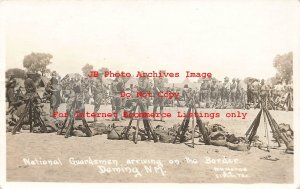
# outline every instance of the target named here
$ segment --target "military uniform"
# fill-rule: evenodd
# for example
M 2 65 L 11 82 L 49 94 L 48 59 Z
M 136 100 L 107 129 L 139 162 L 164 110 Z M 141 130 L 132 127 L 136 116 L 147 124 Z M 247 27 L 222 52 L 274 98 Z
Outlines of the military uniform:
M 29 76 L 28 75 L 24 82 L 24 85 L 26 93 L 25 96 L 27 97 L 31 97 L 34 101 L 34 102 L 38 103 L 42 103 L 41 102 L 40 98 L 37 92 L 36 86 L 34 82 L 30 77 L 31 74 L 28 74 Z
M 74 84 L 71 83 L 72 87 L 70 91 L 69 97 L 67 101 L 66 111 L 70 114 L 72 114 L 68 116 L 74 116 L 74 113 L 77 112 L 84 113 L 85 111 L 85 106 L 82 91 L 82 87 L 79 81 L 80 80 L 76 80 Z M 74 109 L 72 108 L 76 106 L 76 109 Z M 76 118 L 79 119 L 80 119 L 80 117 Z M 74 111 L 71 111 L 72 110 Z
M 260 100 L 264 107 L 266 104 L 268 93 L 268 88 L 266 84 L 265 84 L 263 79 L 262 78 L 260 86 L 259 93 Z
M 191 100 L 193 97 L 193 93 L 192 88 L 189 88 L 183 92 L 185 92 L 185 98 L 186 106 L 189 106 L 189 104 Z
M 141 76 L 138 80 L 138 87 L 137 91 L 140 92 L 146 93 L 151 91 L 151 85 L 149 79 L 150 78 L 141 78 Z M 150 105 L 150 97 L 147 97 L 142 99 L 144 104 L 145 104 L 146 109 L 147 111 Z
M 210 99 L 210 82 L 209 84 L 208 79 L 204 79 L 203 82 L 200 87 L 200 101 L 203 102 L 208 103 Z
M 15 88 L 17 83 L 15 78 L 13 77 L 15 76 L 11 76 L 7 82 L 6 83 L 6 98 L 9 104 L 9 108 L 16 100 L 15 95 Z
M 71 134 L 75 136 L 92 136 L 92 134 L 88 126 L 85 116 L 81 116 L 82 114 L 85 115 L 85 105 L 83 95 L 83 91 L 80 80 L 76 78 L 74 82 L 74 80 L 70 81 L 70 88 L 71 86 L 69 97 L 67 101 L 66 111 L 70 120 L 68 121 L 72 121 L 72 119 L 79 120 L 81 120 L 84 127 L 75 127 L 74 123 L 70 122 L 73 124 L 72 127 Z M 80 115 L 75 117 L 76 112 Z
M 120 95 L 123 90 L 124 92 L 124 83 L 122 79 L 120 78 L 116 78 L 113 82 L 111 86 L 111 92 L 113 97 L 112 98 L 112 110 L 113 114 L 115 111 L 117 116 L 115 119 L 112 120 L 119 121 L 119 117 L 123 116 L 121 114 L 120 116 L 121 110 L 123 107 L 124 109 L 122 102 L 121 95 Z
M 237 104 L 244 105 L 241 103 L 243 103 L 242 101 L 243 97 L 243 93 L 241 84 L 239 79 L 237 79 L 236 82 L 237 82 L 236 85 L 236 94 L 235 99 L 237 103 Z
M 39 117 L 43 111 L 41 107 L 41 99 L 38 94 L 37 91 L 36 86 L 34 82 L 30 77 L 31 77 L 32 73 L 28 72 L 30 73 L 27 73 L 27 77 L 24 82 L 24 86 L 26 91 L 25 98 L 31 101 L 34 108 L 34 109 L 30 109 L 33 111 L 35 109 L 36 111 L 30 113 L 31 112 L 26 112 L 26 114 L 32 115 L 32 120 L 28 120 L 30 121 L 28 122 L 33 121 L 33 132 L 37 131 L 40 125 Z M 28 102 L 27 100 L 26 102 Z
M 210 86 L 210 96 L 211 100 L 213 103 L 212 107 L 213 105 L 213 107 L 217 106 L 220 96 L 220 93 L 219 84 L 218 84 L 216 79 L 214 77 L 212 80 L 212 84 Z
M 260 84 L 258 83 L 253 82 L 251 85 L 252 85 L 252 93 L 253 97 L 252 95 L 253 99 L 253 103 L 255 104 L 259 102 L 259 98 Z
M 53 117 L 53 114 L 55 111 L 56 113 L 61 102 L 60 89 L 58 84 L 58 80 L 57 80 L 55 75 L 52 75 L 52 77 L 48 83 L 46 87 L 45 92 L 46 92 L 48 97 L 50 100 L 50 116 Z
M 92 91 L 94 102 L 94 113 L 98 112 L 100 108 L 101 103 L 103 98 L 104 88 L 102 81 L 102 78 L 100 79 L 95 80 L 92 86 Z M 95 116 L 94 119 L 95 123 L 97 120 L 97 119 Z
M 209 102 L 210 94 L 210 85 L 207 79 L 204 79 L 204 82 L 201 84 L 200 89 L 200 101 L 203 102 L 207 103 Z
M 31 78 L 27 77 L 24 82 L 25 90 L 26 90 L 26 94 L 31 93 L 35 93 L 36 91 L 36 87 L 34 82 Z
M 84 95 L 84 99 L 85 103 L 89 104 L 90 99 L 90 95 L 89 93 L 90 85 L 89 80 L 88 78 L 84 78 L 86 79 L 82 80 L 82 86 Z
M 237 85 L 234 78 L 233 77 L 232 82 L 230 86 L 230 99 L 231 103 L 234 103 L 232 104 L 236 103 L 236 99 Z
M 230 84 L 229 79 L 230 78 L 226 77 L 225 76 L 223 85 L 222 90 L 222 94 L 223 92 L 222 97 L 222 101 L 226 103 L 229 102 L 230 98 Z
M 249 103 L 253 103 L 253 88 L 252 84 L 248 83 L 247 86 L 247 101 L 248 105 Z
M 164 83 L 164 78 L 158 78 L 154 79 L 154 86 L 153 90 L 154 92 L 153 107 L 154 105 L 153 109 L 153 113 L 156 114 L 158 105 L 160 108 L 160 113 L 162 116 L 164 105 L 164 100 L 166 100 L 162 97 L 158 96 L 159 91 L 160 92 L 164 92 L 165 88 Z M 161 117 L 161 122 L 163 119 L 161 115 Z

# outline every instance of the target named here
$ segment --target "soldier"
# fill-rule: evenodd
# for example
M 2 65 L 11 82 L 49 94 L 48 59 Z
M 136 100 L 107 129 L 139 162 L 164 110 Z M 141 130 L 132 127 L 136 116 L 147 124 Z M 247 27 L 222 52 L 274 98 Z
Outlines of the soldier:
M 248 82 L 247 85 L 247 103 L 250 104 L 250 103 L 254 103 L 253 98 L 253 88 L 252 83 Z
M 70 120 L 69 119 L 68 127 L 72 127 L 71 128 L 76 130 L 80 130 L 88 136 L 90 137 L 92 136 L 92 132 L 89 128 L 85 117 L 85 105 L 83 95 L 83 91 L 80 80 L 79 78 L 75 78 L 75 80 L 71 80 L 70 83 L 71 89 L 70 87 L 70 92 L 69 97 L 67 101 L 66 111 Z M 79 127 L 74 127 L 74 120 L 81 120 L 84 127 L 78 126 Z M 73 132 L 71 129 L 70 135 L 81 136 L 85 136 L 81 134 L 83 133 L 77 132 Z
M 10 74 L 9 77 L 8 81 L 6 83 L 6 98 L 9 104 L 9 108 L 10 107 L 12 106 L 12 102 L 13 104 L 16 100 L 15 95 L 15 88 L 17 83 L 14 75 L 12 74 Z
M 216 78 L 212 78 L 212 84 L 210 86 L 210 96 L 212 101 L 215 102 L 218 100 L 218 96 L 219 90 Z
M 102 80 L 102 75 L 101 75 L 95 80 L 94 81 L 92 87 L 92 91 L 94 102 L 94 113 L 98 112 L 100 108 L 101 103 L 103 99 L 103 94 L 105 89 L 104 88 Z M 97 122 L 97 117 L 94 117 L 94 122 Z
M 35 74 L 34 73 L 28 72 L 27 73 L 27 77 L 24 82 L 25 90 L 26 90 L 26 94 L 36 93 L 36 86 L 34 82 L 31 77 Z
M 240 81 L 240 80 L 238 77 L 236 80 L 237 84 L 236 82 L 236 94 L 235 99 L 237 103 L 238 104 L 242 105 L 242 87 Z
M 142 92 L 146 93 L 151 91 L 151 85 L 148 77 L 139 77 L 138 80 L 138 86 L 137 90 L 138 92 Z M 147 99 L 142 99 L 145 106 L 146 111 L 148 111 L 148 109 L 150 105 L 150 97 L 145 98 Z
M 50 98 L 50 109 L 49 114 L 50 112 L 50 117 L 53 117 L 54 112 L 57 112 L 59 106 L 61 102 L 60 91 L 60 89 L 58 83 L 58 79 L 56 77 L 56 72 L 53 72 L 52 74 L 52 78 L 50 80 L 47 84 L 46 89 L 45 87 L 45 91 L 47 94 L 48 98 Z
M 200 87 L 200 100 L 203 104 L 203 102 L 208 103 L 209 99 L 210 91 L 209 93 L 210 89 L 210 85 L 207 78 L 203 79 L 203 82 Z
M 268 92 L 268 88 L 264 81 L 264 79 L 262 79 L 261 82 L 260 86 L 259 93 L 260 100 L 263 106 L 265 106 L 267 101 Z
M 259 82 L 255 81 L 251 84 L 252 86 L 252 91 L 254 107 L 256 107 L 258 105 L 259 101 L 259 96 L 260 86 Z
M 75 107 L 73 106 L 76 106 L 75 112 L 84 113 L 85 111 L 85 106 L 83 97 L 82 92 L 82 87 L 79 79 L 77 77 L 75 80 L 71 80 L 70 87 L 70 92 L 69 97 L 67 101 L 66 112 L 70 113 L 73 112 L 73 111 L 70 110 Z M 75 116 L 73 115 L 68 115 L 71 116 Z
M 165 89 L 164 84 L 164 78 L 155 78 L 154 81 L 154 85 L 153 89 L 154 93 L 153 106 L 153 114 L 155 115 L 157 111 L 158 105 L 160 109 L 160 116 L 161 114 L 160 118 L 161 117 L 160 121 L 163 121 L 164 123 L 162 115 L 164 106 L 164 98 L 159 96 L 158 95 L 159 92 L 164 92 Z M 153 119 L 156 121 L 158 121 L 155 118 Z
M 185 106 L 184 104 L 185 107 L 188 103 L 187 96 L 188 89 L 188 85 L 186 84 L 185 84 L 182 90 L 182 96 L 185 102 Z
M 25 89 L 26 91 L 25 98 L 27 101 L 27 103 L 29 99 L 36 110 L 36 112 L 23 112 L 30 115 L 32 115 L 31 120 L 29 120 L 29 122 L 33 121 L 34 123 L 33 128 L 33 132 L 38 132 L 38 129 L 40 125 L 37 123 L 39 123 L 38 119 L 40 115 L 41 115 L 43 111 L 41 102 L 41 98 L 39 96 L 37 92 L 36 86 L 32 78 L 34 75 L 34 73 L 28 72 L 27 73 L 27 77 L 24 82 Z
M 89 90 L 90 88 L 89 78 L 84 78 L 84 80 L 82 80 L 82 85 L 84 96 L 84 100 L 86 104 L 89 104 L 90 98 Z
M 122 108 L 125 109 L 122 106 L 122 100 L 120 96 L 121 92 L 125 91 L 124 90 L 124 85 L 125 87 L 123 80 L 120 78 L 118 78 L 116 77 L 113 82 L 111 86 L 112 102 L 112 110 L 113 114 L 116 113 L 116 117 L 112 119 L 114 120 L 112 121 L 119 121 L 119 116 L 122 120 Z
M 223 87 L 222 88 L 223 96 L 222 100 L 224 104 L 225 102 L 225 104 L 229 102 L 230 100 L 230 85 L 229 78 L 226 76 L 224 79 Z
M 232 82 L 230 86 L 230 100 L 232 104 L 235 104 L 236 102 L 236 98 L 235 100 L 236 97 L 237 85 L 235 81 L 236 81 L 234 77 L 232 80 Z

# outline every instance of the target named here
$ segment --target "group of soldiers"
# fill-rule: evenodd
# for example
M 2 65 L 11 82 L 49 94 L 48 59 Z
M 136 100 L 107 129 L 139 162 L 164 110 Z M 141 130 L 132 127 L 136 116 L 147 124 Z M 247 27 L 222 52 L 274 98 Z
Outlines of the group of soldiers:
M 245 92 L 241 85 L 240 80 L 238 79 L 233 78 L 231 83 L 228 77 L 225 77 L 223 83 L 214 78 L 211 79 L 205 78 L 201 84 L 199 90 L 194 90 L 193 92 L 191 88 L 187 89 L 188 92 L 184 93 L 187 96 L 189 96 L 188 93 L 195 93 L 197 105 L 198 103 L 200 108 L 227 108 L 230 106 L 233 108 L 244 108 L 245 104 L 245 95 L 244 97 Z
M 28 72 L 25 79 L 24 83 L 25 93 L 22 91 L 20 86 L 18 86 L 16 79 L 14 75 L 10 75 L 8 80 L 6 83 L 6 98 L 8 102 L 8 108 L 7 112 L 9 116 L 7 117 L 9 123 L 14 125 L 19 122 L 17 120 L 22 120 L 27 123 L 34 126 L 41 124 L 41 116 L 43 112 L 43 107 L 42 100 L 38 94 L 36 85 L 33 78 L 34 73 Z M 33 127 L 29 128 L 32 132 Z M 22 109 L 21 112 L 17 110 Z M 21 129 L 19 128 L 13 132 Z M 27 119 L 24 118 L 27 117 Z
M 246 90 L 242 85 L 240 79 L 234 78 L 230 81 L 228 77 L 225 77 L 223 82 L 218 81 L 214 78 L 210 79 L 204 79 L 199 88 L 199 90 L 190 88 L 187 86 L 184 87 L 183 94 L 184 100 L 189 101 L 190 96 L 194 96 L 196 100 L 195 101 L 198 106 L 202 108 L 211 108 L 224 109 L 229 108 L 242 109 L 259 108 L 263 105 L 267 105 L 267 109 L 278 110 L 285 110 L 289 111 L 292 110 L 293 100 L 293 89 L 291 85 L 283 85 L 281 81 L 279 84 L 273 86 L 266 84 L 264 79 L 260 80 L 249 80 L 246 85 L 247 86 Z
M 125 82 L 124 78 L 120 77 L 115 78 L 109 86 L 104 85 L 101 73 L 98 78 L 74 78 L 66 77 L 62 79 L 58 78 L 56 72 L 53 72 L 49 81 L 46 85 L 44 93 L 42 97 L 39 96 L 36 85 L 32 77 L 32 73 L 28 72 L 24 82 L 25 94 L 21 93 L 20 87 L 17 89 L 17 82 L 13 75 L 10 76 L 6 84 L 6 95 L 9 107 L 12 107 L 27 96 L 33 94 L 36 102 L 41 103 L 46 101 L 50 101 L 50 108 L 49 113 L 51 117 L 57 111 L 62 102 L 66 102 L 66 112 L 70 112 L 72 107 L 76 106 L 76 111 L 81 112 L 85 112 L 85 104 L 89 103 L 91 98 L 93 99 L 94 113 L 98 112 L 105 99 L 110 99 L 112 112 L 116 115 L 112 121 L 118 121 L 123 119 L 124 111 L 131 111 L 137 99 L 141 101 L 148 113 L 149 106 L 153 105 L 152 114 L 158 113 L 162 114 L 166 105 L 176 106 L 188 106 L 192 99 L 195 104 L 202 108 L 240 108 L 259 107 L 264 103 L 268 103 L 270 109 L 278 109 L 278 107 L 286 108 L 287 106 L 291 111 L 292 105 L 292 87 L 271 87 L 265 84 L 264 80 L 247 83 L 247 91 L 242 86 L 240 80 L 234 78 L 230 81 L 228 77 L 224 77 L 224 82 L 219 81 L 214 78 L 210 79 L 204 79 L 199 86 L 199 90 L 190 88 L 188 85 L 183 88 L 178 90 L 182 93 L 180 98 L 163 98 L 158 95 L 159 92 L 178 91 L 177 89 L 166 87 L 166 83 L 164 78 L 154 78 L 152 82 L 148 77 L 141 77 L 137 79 L 137 85 L 129 88 L 125 88 Z M 150 97 L 136 97 L 137 92 L 142 92 L 146 93 L 150 91 L 153 95 Z M 121 97 L 120 93 L 127 90 L 131 93 L 131 97 Z M 163 121 L 163 117 L 161 116 L 159 121 Z M 93 121 L 97 121 L 96 115 Z
M 18 87 L 17 81 L 14 75 L 12 74 L 7 77 L 9 77 L 7 82 L 6 83 L 6 98 L 8 102 L 10 108 L 12 106 L 17 102 L 22 99 L 33 95 L 37 97 L 37 88 L 32 76 L 34 75 L 33 73 L 29 72 L 28 72 L 24 81 L 25 93 L 25 94 L 23 93 L 21 89 L 23 87 L 19 86 Z
M 261 104 L 265 106 L 269 109 L 276 110 L 284 110 L 289 111 L 293 110 L 293 87 L 290 85 L 285 85 L 280 81 L 276 84 L 278 85 L 271 86 L 266 84 L 264 80 L 263 78 L 260 82 L 256 81 L 247 84 L 247 98 L 248 104 L 252 104 L 254 108 L 257 108 Z

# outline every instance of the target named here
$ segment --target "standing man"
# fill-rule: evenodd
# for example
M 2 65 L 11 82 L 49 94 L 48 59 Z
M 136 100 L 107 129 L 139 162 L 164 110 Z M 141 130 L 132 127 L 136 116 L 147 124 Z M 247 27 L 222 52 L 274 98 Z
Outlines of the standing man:
M 27 72 L 27 76 L 24 82 L 24 86 L 26 91 L 25 97 L 26 95 L 27 97 L 31 95 L 33 95 L 33 97 L 39 97 L 37 93 L 36 85 L 35 84 L 32 78 L 35 74 L 31 72 Z
M 103 98 L 104 88 L 102 79 L 102 75 L 100 74 L 98 78 L 93 82 L 92 89 L 91 88 L 92 92 L 94 101 L 94 112 L 95 114 L 99 111 L 101 103 Z M 95 115 L 94 120 L 94 122 L 97 122 L 97 118 Z
M 154 81 L 154 86 L 153 90 L 154 92 L 153 109 L 153 114 L 155 115 L 159 106 L 160 110 L 160 117 L 161 117 L 160 121 L 164 122 L 163 119 L 163 115 L 162 117 L 164 105 L 164 98 L 159 96 L 158 95 L 159 92 L 164 92 L 165 89 L 164 84 L 164 78 L 155 78 Z M 157 121 L 155 118 L 154 121 Z
M 268 93 L 268 88 L 264 81 L 264 79 L 262 79 L 261 82 L 259 92 L 260 101 L 262 106 L 266 106 L 267 99 Z
M 210 87 L 210 85 L 207 78 L 206 78 L 202 80 L 204 81 L 203 82 L 200 87 L 200 100 L 202 103 L 205 102 L 207 104 L 209 100 L 209 96 L 210 92 L 209 93 Z
M 49 114 L 50 112 L 50 117 L 53 117 L 53 113 L 57 111 L 61 101 L 60 91 L 58 83 L 58 79 L 56 77 L 56 72 L 53 72 L 52 75 L 52 77 L 49 82 L 48 82 L 46 87 L 45 90 L 49 96 L 50 98 L 50 107 Z
M 227 105 L 226 104 L 230 101 L 230 84 L 229 79 L 227 76 L 224 78 L 223 89 L 223 104 Z
M 38 111 L 33 113 L 34 112 L 29 112 L 33 110 L 32 109 L 31 107 L 29 110 L 30 111 L 25 113 L 29 114 L 29 122 L 33 122 L 33 132 L 37 131 L 39 126 L 39 125 L 36 124 L 40 121 L 38 121 L 38 117 L 39 117 L 41 112 L 43 112 L 43 111 L 40 105 L 41 104 L 41 100 L 37 92 L 36 86 L 32 78 L 35 74 L 30 72 L 27 72 L 27 77 L 24 82 L 25 89 L 26 91 L 25 98 L 27 99 L 26 101 L 30 100 L 32 104 L 32 106 L 36 107 Z M 46 130 L 42 131 L 43 132 Z
M 90 98 L 89 90 L 90 88 L 89 78 L 86 77 L 82 82 L 82 86 L 84 95 L 84 100 L 86 104 L 89 104 Z
M 236 101 L 236 97 L 237 85 L 235 81 L 236 81 L 234 77 L 232 80 L 232 82 L 230 86 L 230 100 L 233 106 L 234 104 L 235 106 Z
M 243 96 L 242 91 L 243 93 L 241 83 L 240 84 L 240 80 L 238 77 L 236 81 L 237 82 L 236 85 L 236 94 L 235 99 L 237 103 L 238 106 L 243 107 L 242 98 L 242 94 Z
M 210 96 L 213 104 L 212 107 L 215 107 L 217 105 L 219 96 L 219 89 L 216 78 L 212 78 L 212 83 L 210 87 Z
M 122 105 L 121 92 L 123 92 L 125 86 L 122 78 L 118 77 L 116 77 L 113 82 L 111 86 L 112 102 L 112 113 L 116 112 L 116 117 L 112 119 L 114 120 L 112 121 L 118 121 L 121 119 L 124 119 L 122 118 L 123 114 L 122 109 Z M 123 109 L 124 111 L 124 106 Z M 119 118 L 120 116 L 120 119 Z
M 147 93 L 151 91 L 151 85 L 148 77 L 139 77 L 138 80 L 138 86 L 137 90 L 138 92 L 142 92 Z M 150 97 L 147 97 L 142 99 L 143 103 L 145 105 L 145 109 L 147 112 L 150 105 Z
M 66 112 L 68 112 L 68 114 L 72 114 L 76 112 L 83 113 L 85 112 L 85 106 L 83 97 L 82 93 L 82 91 L 83 93 L 81 84 L 80 79 L 76 78 L 76 79 L 71 81 L 71 86 L 70 93 L 69 97 L 67 101 Z M 73 111 L 71 111 L 74 106 L 76 106 L 76 109 Z M 75 115 L 69 115 L 71 117 Z M 81 119 L 79 118 L 78 118 L 76 119 Z
M 256 108 L 259 104 L 260 99 L 259 101 L 259 99 L 260 95 L 259 97 L 260 86 L 259 81 L 254 81 L 252 84 L 253 98 L 254 108 Z
M 17 83 L 14 75 L 12 74 L 10 74 L 9 77 L 8 81 L 6 83 L 6 98 L 9 104 L 9 106 L 10 108 L 15 101 L 16 101 L 15 96 L 15 88 Z

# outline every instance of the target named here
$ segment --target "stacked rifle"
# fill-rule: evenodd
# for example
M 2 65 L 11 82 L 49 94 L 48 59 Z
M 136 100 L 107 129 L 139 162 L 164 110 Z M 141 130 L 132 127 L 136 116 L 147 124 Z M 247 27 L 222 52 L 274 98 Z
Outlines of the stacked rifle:
M 275 139 L 278 144 L 279 147 L 281 147 L 281 141 L 283 141 L 287 148 L 287 149 L 292 150 L 293 150 L 293 147 L 288 140 L 288 139 L 284 133 L 282 133 L 279 126 L 275 120 L 271 115 L 269 111 L 266 107 L 262 107 L 258 114 L 247 131 L 245 135 L 246 135 L 246 139 L 250 146 L 253 141 L 255 135 L 256 135 L 258 127 L 259 127 L 261 118 L 261 115 L 263 115 L 264 119 L 265 130 L 268 136 L 267 121 L 268 121 L 270 127 L 273 134 L 273 138 Z M 269 143 L 268 144 L 267 148 L 269 152 Z M 269 138 L 268 138 L 268 142 L 269 142 Z
M 26 102 L 26 105 L 23 112 L 22 113 L 19 120 L 17 122 L 12 131 L 12 134 L 16 134 L 16 132 L 21 130 L 22 125 L 25 124 L 25 119 L 28 115 L 28 122 L 30 126 L 30 132 L 33 132 L 33 126 L 40 126 L 41 130 L 41 132 L 46 132 L 47 130 L 44 122 L 42 118 L 41 117 L 41 111 L 39 106 L 40 105 L 35 102 L 37 97 L 36 98 L 36 93 L 31 93 L 33 94 L 29 94 L 29 97 L 23 100 Z
M 179 137 L 179 141 L 180 143 L 184 142 L 185 133 L 189 130 L 188 129 L 190 121 L 190 113 L 192 113 L 192 147 L 194 147 L 194 134 L 195 130 L 194 121 L 194 116 L 196 117 L 196 121 L 197 125 L 199 128 L 199 130 L 201 133 L 202 134 L 204 143 L 208 145 L 210 142 L 207 131 L 200 118 L 198 114 L 197 110 L 195 106 L 195 96 L 193 96 L 190 100 L 188 104 L 189 106 L 187 112 L 188 117 L 185 117 L 180 126 L 178 130 L 174 140 L 173 143 L 174 145 L 177 141 L 178 136 Z
M 62 126 L 58 131 L 57 133 L 58 135 L 62 135 L 64 129 L 66 128 L 65 137 L 66 138 L 67 138 L 72 135 L 71 134 L 74 129 L 75 115 L 78 108 L 77 107 L 78 102 L 77 101 L 77 94 L 75 98 L 75 99 L 72 103 L 70 110 L 66 113 L 68 113 L 68 115 L 65 119 Z M 90 137 L 93 135 L 93 134 L 87 123 L 86 119 L 84 117 L 82 118 L 81 118 L 83 125 L 85 130 L 84 130 L 87 136 Z M 68 126 L 67 123 L 67 121 L 68 122 Z M 67 128 L 66 126 L 67 125 Z
M 139 128 L 140 120 L 140 118 L 138 118 L 137 121 L 137 123 L 135 127 L 135 133 L 134 142 L 137 143 L 138 137 L 138 133 L 141 132 L 145 132 L 148 138 L 148 140 L 152 139 L 155 141 L 153 142 L 158 142 L 158 138 L 156 134 L 153 130 L 150 120 L 147 118 L 142 118 L 144 129 L 144 131 Z M 144 102 L 139 98 L 135 99 L 134 100 L 136 104 L 132 109 L 129 114 L 133 113 L 137 112 L 135 111 L 142 112 L 146 112 L 146 110 Z M 128 126 L 127 127 L 126 126 L 124 131 L 126 139 L 128 139 L 128 131 L 131 130 L 129 129 L 134 127 L 132 125 L 134 118 L 132 117 L 129 122 Z

